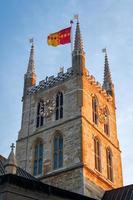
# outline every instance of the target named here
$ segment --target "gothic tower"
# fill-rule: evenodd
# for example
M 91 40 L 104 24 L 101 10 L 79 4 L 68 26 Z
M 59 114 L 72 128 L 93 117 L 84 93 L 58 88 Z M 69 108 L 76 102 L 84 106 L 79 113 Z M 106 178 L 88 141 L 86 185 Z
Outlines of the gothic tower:
M 52 185 L 99 199 L 103 196 L 104 191 L 122 186 L 123 182 L 122 178 L 121 153 L 117 136 L 116 119 L 115 105 L 114 86 L 112 82 L 107 55 L 107 51 L 105 54 L 104 78 L 103 87 L 98 83 L 92 75 L 90 75 L 86 68 L 85 61 L 85 54 L 82 41 L 79 22 L 77 22 L 76 29 L 74 48 L 72 55 L 72 67 L 65 72 L 61 71 L 56 77 L 51 76 L 39 82 L 39 85 L 35 86 L 36 79 L 33 54 L 34 49 L 32 44 L 28 68 L 25 78 L 25 82 L 23 100 L 23 106 L 22 123 L 17 142 L 16 153 L 18 165 L 25 169 L 36 177 L 44 182 Z

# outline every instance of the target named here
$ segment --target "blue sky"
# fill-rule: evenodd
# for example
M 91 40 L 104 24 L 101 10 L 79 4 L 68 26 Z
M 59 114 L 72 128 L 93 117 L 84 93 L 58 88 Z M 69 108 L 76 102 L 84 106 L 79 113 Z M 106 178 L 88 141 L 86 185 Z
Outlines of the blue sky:
M 48 75 L 56 75 L 60 67 L 64 66 L 65 69 L 71 66 L 71 49 L 70 45 L 60 46 L 55 48 L 48 46 L 46 42 L 48 34 L 69 26 L 69 22 L 74 14 L 79 14 L 81 29 L 86 55 L 86 64 L 90 73 L 94 75 L 98 82 L 102 82 L 103 78 L 103 71 L 104 57 L 101 51 L 102 48 L 107 47 L 108 50 L 110 66 L 112 74 L 112 78 L 115 85 L 117 112 L 117 123 L 118 133 L 122 154 L 124 182 L 126 184 L 131 184 L 133 180 L 133 155 L 132 151 L 133 117 L 133 37 L 133 0 L 83 0 L 23 0 L 0 0 L 0 84 L 1 87 L 0 98 L 0 154 L 7 156 L 10 150 L 9 147 L 12 142 L 16 141 L 21 122 L 21 109 L 22 105 L 21 100 L 23 89 L 23 81 L 24 73 L 26 72 L 30 49 L 29 38 L 34 37 L 35 41 L 36 61 L 36 70 L 39 81 L 43 79 Z

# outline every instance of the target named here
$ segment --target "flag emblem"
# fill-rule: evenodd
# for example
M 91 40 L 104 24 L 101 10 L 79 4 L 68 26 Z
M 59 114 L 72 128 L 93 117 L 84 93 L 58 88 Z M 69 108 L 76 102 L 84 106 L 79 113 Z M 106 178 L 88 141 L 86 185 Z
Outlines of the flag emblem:
M 66 28 L 57 32 L 53 33 L 49 35 L 48 36 L 47 41 L 48 45 L 55 46 L 55 47 L 59 45 L 62 45 L 67 44 L 71 42 L 71 27 L 67 27 L 69 28 Z

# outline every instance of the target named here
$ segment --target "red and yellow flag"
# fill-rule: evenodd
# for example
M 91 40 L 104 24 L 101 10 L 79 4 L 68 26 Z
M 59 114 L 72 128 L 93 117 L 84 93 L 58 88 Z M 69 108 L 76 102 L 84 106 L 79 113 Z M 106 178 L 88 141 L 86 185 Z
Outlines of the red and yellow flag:
M 69 28 L 66 28 L 57 32 L 53 33 L 49 35 L 48 36 L 47 41 L 48 45 L 55 46 L 55 47 L 59 45 L 62 45 L 67 44 L 71 42 L 71 27 L 67 27 Z

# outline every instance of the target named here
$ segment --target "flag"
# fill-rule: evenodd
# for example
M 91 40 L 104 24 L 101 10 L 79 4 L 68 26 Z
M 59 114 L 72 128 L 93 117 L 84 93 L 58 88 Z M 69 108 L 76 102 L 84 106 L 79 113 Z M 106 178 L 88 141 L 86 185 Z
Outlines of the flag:
M 71 27 L 67 27 L 69 28 L 66 28 L 57 32 L 53 33 L 49 35 L 48 36 L 47 41 L 48 45 L 55 46 L 55 47 L 59 45 L 62 45 L 67 44 L 71 42 Z

